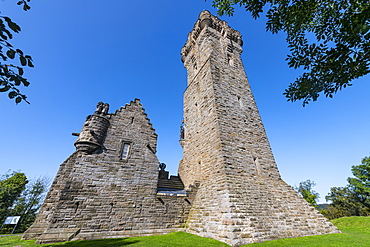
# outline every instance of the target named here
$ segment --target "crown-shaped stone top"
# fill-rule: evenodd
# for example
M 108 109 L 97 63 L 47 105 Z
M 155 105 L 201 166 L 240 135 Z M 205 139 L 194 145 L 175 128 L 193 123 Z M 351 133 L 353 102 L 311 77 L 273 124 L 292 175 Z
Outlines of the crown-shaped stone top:
M 210 28 L 214 30 L 221 36 L 231 40 L 241 46 L 243 45 L 242 37 L 239 31 L 235 30 L 230 27 L 226 21 L 221 20 L 217 17 L 213 15 L 207 10 L 203 10 L 200 14 L 198 19 L 194 26 L 192 31 L 188 34 L 188 38 L 186 43 L 182 49 L 181 55 L 183 61 L 193 47 L 201 33 L 204 28 Z

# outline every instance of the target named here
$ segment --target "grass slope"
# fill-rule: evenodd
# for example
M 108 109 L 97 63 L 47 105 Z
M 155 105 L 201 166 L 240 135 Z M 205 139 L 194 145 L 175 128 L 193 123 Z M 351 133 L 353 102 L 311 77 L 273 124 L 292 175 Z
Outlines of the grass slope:
M 342 234 L 332 234 L 313 236 L 304 237 L 296 238 L 280 239 L 272 241 L 268 241 L 261 243 L 250 244 L 243 246 L 254 247 L 275 247 L 286 246 L 292 247 L 296 246 L 319 247 L 349 247 L 370 246 L 370 217 L 346 217 L 343 218 L 332 220 L 332 223 L 338 227 L 342 232 Z
M 85 241 L 74 241 L 55 244 L 35 245 L 35 240 L 20 240 L 20 236 L 12 236 L 0 237 L 0 246 L 7 246 L 11 247 L 18 246 L 24 247 L 35 246 L 44 246 L 85 247 L 98 247 L 102 246 L 119 247 L 126 247 L 124 246 L 135 247 L 141 246 L 150 247 L 191 247 L 195 246 L 210 247 L 217 247 L 228 246 L 227 244 L 208 238 L 204 238 L 194 235 L 182 232 L 176 232 L 165 235 L 114 239 L 109 239 Z M 327 247 L 345 247 L 370 246 L 370 217 L 348 217 L 338 219 L 331 221 L 344 233 L 340 234 L 333 234 L 296 238 L 282 239 L 260 243 L 244 245 L 246 247 L 262 247 L 266 246 L 271 247 L 287 246 L 291 247 L 295 246 L 306 247 L 304 246 L 314 247 L 324 246 Z
M 132 247 L 178 247 L 191 247 L 195 246 L 214 247 L 223 247 L 230 246 L 226 244 L 213 239 L 200 237 L 195 235 L 183 232 L 174 232 L 164 235 L 153 236 L 143 237 L 137 237 L 125 238 L 113 239 L 91 240 L 86 241 L 80 240 L 55 244 L 51 244 L 35 245 L 35 240 L 20 240 L 19 236 L 0 237 L 0 246 L 7 246 L 11 247 L 16 246 L 26 247 L 33 246 L 41 246 L 45 247 L 47 246 L 70 247 L 101 247 L 105 246 L 114 247 L 123 247 L 127 246 Z

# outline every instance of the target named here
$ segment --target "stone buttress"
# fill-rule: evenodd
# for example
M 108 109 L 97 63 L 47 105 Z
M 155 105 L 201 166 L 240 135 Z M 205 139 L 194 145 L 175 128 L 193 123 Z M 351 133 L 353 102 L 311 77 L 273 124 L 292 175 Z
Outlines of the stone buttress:
M 183 158 L 179 167 L 179 173 L 186 189 L 195 184 L 200 184 L 189 215 L 186 226 L 188 232 L 222 241 L 234 246 L 280 238 L 305 236 L 340 232 L 332 224 L 282 180 L 275 161 L 241 61 L 242 41 L 240 33 L 229 27 L 227 23 L 212 15 L 207 11 L 203 11 L 188 36 L 188 40 L 182 50 L 182 60 L 188 72 L 188 85 L 184 95 L 184 119 L 182 133 Z
M 75 143 L 76 151 L 61 165 L 54 181 L 34 224 L 23 234 L 23 239 L 31 239 L 38 238 L 37 243 L 48 243 L 64 241 L 75 239 L 91 239 L 160 234 L 180 230 L 186 220 L 191 204 L 193 191 L 185 191 L 180 178 L 176 176 L 168 177 L 168 172 L 164 171 L 165 164 L 161 164 L 161 168 L 159 172 L 159 163 L 155 153 L 157 148 L 157 136 L 139 100 L 137 99 L 111 114 L 108 113 L 108 104 L 99 103 L 93 115 L 88 116 L 82 129 Z

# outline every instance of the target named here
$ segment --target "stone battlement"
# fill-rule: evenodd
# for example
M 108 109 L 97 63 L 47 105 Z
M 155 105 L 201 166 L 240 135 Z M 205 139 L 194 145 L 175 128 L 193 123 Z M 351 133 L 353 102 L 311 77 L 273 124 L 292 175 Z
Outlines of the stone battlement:
M 239 31 L 235 30 L 228 26 L 228 23 L 219 19 L 217 16 L 213 16 L 209 11 L 205 10 L 201 12 L 197 21 L 194 25 L 193 30 L 188 34 L 188 38 L 186 43 L 182 49 L 181 56 L 182 54 L 182 61 L 185 62 L 186 58 L 192 49 L 194 48 L 202 30 L 207 28 L 210 30 L 207 35 L 213 35 L 217 38 L 219 36 L 211 33 L 212 32 L 218 33 L 221 36 L 227 38 L 232 45 L 232 41 L 240 46 L 238 50 L 240 54 L 242 52 L 241 48 L 243 44 L 242 37 Z

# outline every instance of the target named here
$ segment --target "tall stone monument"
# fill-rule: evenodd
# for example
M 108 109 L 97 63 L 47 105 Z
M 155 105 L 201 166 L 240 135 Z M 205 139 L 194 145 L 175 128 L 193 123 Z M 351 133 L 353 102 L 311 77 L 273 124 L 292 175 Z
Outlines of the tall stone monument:
M 281 178 L 276 164 L 240 58 L 243 43 L 239 32 L 230 28 L 227 23 L 212 15 L 207 11 L 202 11 L 182 50 L 182 60 L 188 72 L 188 85 L 184 95 L 184 121 L 181 128 L 181 144 L 183 148 L 183 157 L 179 166 L 179 176 L 170 176 L 156 156 L 157 136 L 139 100 L 135 100 L 113 113 L 108 113 L 109 105 L 100 102 L 92 115 L 88 116 L 75 143 L 76 150 L 61 166 L 35 222 L 23 235 L 24 239 L 38 238 L 37 243 L 47 243 L 81 239 L 91 239 L 161 234 L 180 230 L 219 240 L 234 246 L 280 238 L 336 233 L 340 231 L 320 214 L 290 187 Z
M 200 184 L 187 220 L 187 232 L 216 239 L 234 246 L 274 239 L 332 233 L 339 232 L 327 219 L 320 214 L 290 187 L 281 178 L 276 164 L 240 58 L 243 43 L 239 32 L 229 27 L 227 23 L 212 15 L 207 11 L 203 11 L 188 36 L 188 40 L 182 50 L 182 60 L 188 72 L 188 85 L 184 95 L 184 133 L 181 142 L 183 149 L 183 158 L 179 167 L 179 174 L 186 188 L 198 183 Z
M 197 183 L 200 185 L 187 220 L 187 231 L 201 236 L 214 238 L 235 246 L 279 238 L 295 237 L 338 232 L 337 228 L 311 206 L 288 185 L 281 179 L 255 102 L 243 66 L 240 56 L 243 44 L 240 33 L 229 27 L 227 23 L 212 15 L 207 11 L 203 11 L 188 36 L 188 40 L 182 50 L 182 59 L 188 72 L 188 86 L 184 95 L 184 134 L 182 142 L 184 156 L 179 168 L 179 174 L 186 188 Z

